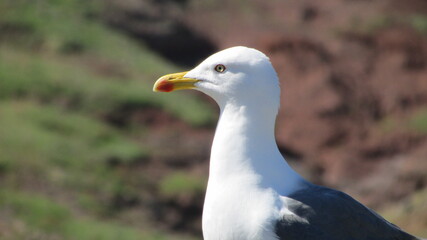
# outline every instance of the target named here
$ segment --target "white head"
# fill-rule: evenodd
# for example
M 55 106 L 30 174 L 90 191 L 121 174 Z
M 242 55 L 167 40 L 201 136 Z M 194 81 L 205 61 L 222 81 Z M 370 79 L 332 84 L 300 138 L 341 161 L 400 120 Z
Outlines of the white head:
M 229 103 L 241 105 L 255 105 L 277 110 L 279 106 L 280 92 L 278 77 L 267 56 L 256 49 L 238 46 L 226 49 L 217 53 L 213 54 L 192 70 L 187 72 L 166 75 L 157 80 L 152 90 L 159 91 L 168 92 L 181 89 L 196 89 L 210 96 L 222 107 Z

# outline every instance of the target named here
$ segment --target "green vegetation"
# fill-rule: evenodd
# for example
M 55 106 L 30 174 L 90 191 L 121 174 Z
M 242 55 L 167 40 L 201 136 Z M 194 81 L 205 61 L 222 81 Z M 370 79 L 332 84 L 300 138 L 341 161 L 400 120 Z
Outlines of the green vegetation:
M 391 117 L 386 117 L 379 122 L 379 127 L 383 133 L 390 133 L 398 131 L 410 132 L 423 135 L 427 134 L 427 109 L 421 109 L 414 112 L 403 118 L 398 119 Z
M 410 18 L 409 22 L 412 27 L 419 32 L 425 34 L 427 34 L 427 15 L 414 15 Z
M 104 113 L 120 106 L 127 105 L 138 107 L 154 106 L 162 108 L 190 123 L 196 125 L 206 125 L 212 121 L 213 114 L 209 107 L 188 94 L 175 93 L 171 96 L 151 93 L 152 85 L 158 76 L 178 70 L 143 47 L 129 39 L 118 34 L 92 19 L 84 16 L 96 15 L 97 10 L 102 5 L 97 1 L 75 1 L 67 0 L 57 1 L 39 0 L 35 1 L 19 0 L 17 1 L 0 1 L 0 9 L 10 10 L 0 15 L 0 34 L 6 39 L 0 39 L 7 46 L 0 48 L 0 80 L 0 98 L 9 98 L 13 96 L 26 97 L 30 96 L 47 101 L 59 101 L 67 103 L 77 109 L 81 109 L 97 113 Z M 188 105 L 185 109 L 181 105 Z
M 15 229 L 8 229 L 9 233 L 0 236 L 3 239 L 18 239 L 16 237 L 24 239 L 62 239 L 85 240 L 147 240 L 182 239 L 185 238 L 173 237 L 150 230 L 141 231 L 118 223 L 101 221 L 97 221 L 88 217 L 78 217 L 73 215 L 66 207 L 51 200 L 43 196 L 13 191 L 2 190 L 0 193 L 0 213 L 7 210 L 9 214 L 11 214 L 22 220 L 19 234 L 13 233 L 13 231 L 19 232 Z M 13 234 L 14 237 L 9 236 Z
M 425 212 L 427 212 L 427 190 L 423 190 L 414 194 L 408 199 L 401 203 L 388 207 L 381 212 L 384 217 L 388 220 L 396 224 L 406 231 L 410 232 L 415 235 L 420 236 L 427 236 L 427 230 L 424 226 L 427 221 L 427 216 L 426 218 Z
M 364 24 L 361 25 L 361 32 L 367 33 L 370 34 L 374 33 L 380 29 L 383 29 L 391 26 L 396 24 L 396 19 L 390 16 L 385 16 L 387 15 L 383 16 L 378 16 L 372 19 L 371 19 Z
M 163 94 L 155 94 L 151 91 L 155 77 L 146 82 L 136 79 L 122 79 L 102 76 L 102 73 L 96 73 L 96 65 L 91 69 L 74 59 L 67 58 L 63 59 L 59 56 L 48 56 L 11 50 L 3 48 L 0 52 L 0 61 L 4 64 L 0 64 L 0 99 L 19 98 L 35 98 L 41 101 L 57 104 L 61 104 L 79 111 L 84 111 L 89 114 L 97 116 L 110 112 L 122 106 L 145 107 L 149 106 L 162 108 L 190 123 L 196 125 L 207 125 L 213 117 L 211 109 L 190 95 L 176 94 L 168 98 Z M 166 72 L 170 69 L 165 66 Z M 141 72 L 141 79 L 144 78 Z
M 100 194 L 104 196 L 111 197 L 120 192 L 123 187 L 123 180 L 109 166 L 107 162 L 113 159 L 127 165 L 134 160 L 147 156 L 147 152 L 143 151 L 141 147 L 120 135 L 117 131 L 102 123 L 78 114 L 73 114 L 50 107 L 39 106 L 30 103 L 14 102 L 5 102 L 0 105 L 0 123 L 1 127 L 0 132 L 0 148 L 3 152 L 0 156 L 0 165 L 4 171 L 3 184 L 9 184 L 9 186 L 18 186 L 28 181 L 39 181 L 46 185 L 50 185 L 55 188 L 73 190 L 77 192 L 84 190 L 91 193 L 94 197 Z M 29 180 L 23 179 L 22 176 L 27 176 Z
M 388 28 L 394 26 L 406 26 L 412 28 L 416 31 L 422 34 L 427 34 L 427 15 L 415 14 L 416 15 L 404 16 L 381 15 L 368 19 L 361 19 L 357 17 L 352 20 L 350 30 L 357 33 L 366 34 L 370 35 L 375 33 L 379 30 Z
M 125 108 L 135 112 L 147 108 L 162 109 L 193 126 L 209 125 L 213 119 L 213 112 L 208 105 L 189 93 L 152 94 L 152 85 L 158 76 L 180 70 L 156 55 L 141 44 L 105 26 L 98 17 L 104 12 L 103 1 L 67 0 L 0 0 L 0 209 L 0 239 L 12 240 L 27 239 L 107 240 L 112 239 L 190 239 L 168 234 L 159 234 L 158 230 L 139 224 L 125 226 L 124 221 L 113 221 L 108 216 L 120 215 L 120 206 L 116 207 L 115 199 L 138 199 L 150 189 L 157 188 L 142 175 L 129 174 L 133 166 L 151 154 L 133 132 L 142 134 L 150 130 L 144 125 L 116 127 L 107 121 L 108 117 Z
M 390 117 L 386 117 L 379 122 L 379 127 L 382 132 L 387 134 L 390 133 L 394 132 L 398 126 L 398 121 L 394 118 Z
M 28 194 L 11 191 L 2 190 L 0 193 L 0 202 L 3 210 L 7 209 L 24 221 L 28 226 L 47 233 L 64 230 L 64 225 L 71 218 L 70 213 L 67 209 L 52 201 L 42 196 L 38 196 L 34 194 Z
M 206 179 L 187 174 L 180 172 L 172 174 L 163 179 L 160 185 L 160 190 L 163 195 L 171 197 L 182 195 L 190 195 L 204 192 L 206 183 Z
M 427 109 L 422 109 L 413 114 L 409 120 L 408 124 L 410 129 L 418 133 L 423 134 L 427 134 Z

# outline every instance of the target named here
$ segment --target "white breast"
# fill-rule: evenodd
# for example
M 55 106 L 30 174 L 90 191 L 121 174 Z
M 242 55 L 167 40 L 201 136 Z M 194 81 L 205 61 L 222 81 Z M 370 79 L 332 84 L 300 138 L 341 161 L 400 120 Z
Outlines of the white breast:
M 203 213 L 203 234 L 205 240 L 272 240 L 277 238 L 274 232 L 274 225 L 278 217 L 282 202 L 277 194 L 270 189 L 264 189 L 258 188 L 254 181 L 253 176 L 240 176 L 220 182 L 227 184 L 221 184 L 214 181 L 209 182 L 208 190 L 206 196 Z

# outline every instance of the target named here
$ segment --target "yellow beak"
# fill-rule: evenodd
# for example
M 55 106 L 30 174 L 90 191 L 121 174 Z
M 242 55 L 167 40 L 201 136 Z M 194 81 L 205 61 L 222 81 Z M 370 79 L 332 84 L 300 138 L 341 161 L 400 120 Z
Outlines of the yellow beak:
M 199 80 L 191 78 L 186 78 L 184 77 L 187 72 L 183 72 L 179 73 L 175 73 L 166 75 L 159 78 L 155 83 L 153 87 L 153 91 L 156 92 L 169 92 L 177 90 L 187 89 L 191 89 L 195 88 L 195 82 L 196 84 Z

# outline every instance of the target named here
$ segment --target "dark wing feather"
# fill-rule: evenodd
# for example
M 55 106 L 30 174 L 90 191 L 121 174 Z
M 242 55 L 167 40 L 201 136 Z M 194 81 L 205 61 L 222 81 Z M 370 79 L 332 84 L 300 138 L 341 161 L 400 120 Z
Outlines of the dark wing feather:
M 309 184 L 305 188 L 294 193 L 289 196 L 288 204 L 289 210 L 296 215 L 284 215 L 276 225 L 276 233 L 281 240 L 386 240 L 417 240 L 417 238 L 401 230 L 401 229 L 387 221 L 370 209 L 361 204 L 345 193 L 324 187 Z

